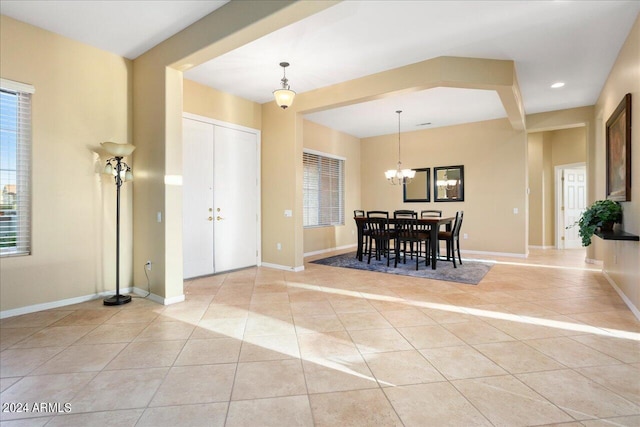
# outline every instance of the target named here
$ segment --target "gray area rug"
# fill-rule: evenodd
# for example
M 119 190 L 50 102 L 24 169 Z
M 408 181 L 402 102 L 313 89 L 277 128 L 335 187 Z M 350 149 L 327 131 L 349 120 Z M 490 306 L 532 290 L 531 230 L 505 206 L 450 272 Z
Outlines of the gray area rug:
M 386 259 L 382 258 L 379 262 L 372 257 L 371 264 L 367 264 L 366 256 L 363 261 L 358 261 L 355 256 L 355 252 L 344 254 L 317 260 L 310 262 L 317 264 L 338 267 L 379 272 L 438 280 L 448 281 L 474 285 L 478 284 L 494 264 L 490 262 L 480 262 L 463 260 L 463 264 L 454 268 L 451 261 L 438 261 L 436 270 L 432 270 L 430 265 L 425 267 L 422 260 L 418 271 L 415 270 L 415 261 L 408 258 L 406 264 L 399 263 L 397 268 L 393 268 L 393 260 L 390 261 L 390 266 L 386 267 Z

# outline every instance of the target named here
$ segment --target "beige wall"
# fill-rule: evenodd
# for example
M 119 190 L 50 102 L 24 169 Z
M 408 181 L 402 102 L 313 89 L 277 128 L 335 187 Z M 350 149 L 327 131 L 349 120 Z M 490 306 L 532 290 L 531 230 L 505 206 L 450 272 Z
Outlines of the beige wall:
M 528 134 L 528 176 L 529 198 L 529 246 L 543 246 L 547 245 L 544 238 L 544 209 L 543 160 L 543 132 Z
M 34 85 L 36 91 L 32 99 L 33 118 L 32 181 L 32 255 L 0 259 L 0 307 L 2 311 L 89 295 L 115 288 L 115 186 L 112 179 L 100 174 L 107 156 L 100 157 L 100 141 L 135 142 L 131 138 L 131 61 L 9 18 L 1 15 L 0 28 L 0 77 Z M 134 182 L 123 185 L 121 237 L 121 287 L 132 285 L 132 214 L 131 191 Z
M 464 165 L 465 201 L 458 202 L 403 203 L 402 187 L 389 185 L 384 176 L 384 171 L 395 168 L 397 160 L 397 134 L 361 139 L 362 177 L 362 207 L 366 210 L 380 209 L 391 211 L 398 209 L 436 209 L 443 210 L 443 215 L 454 216 L 457 210 L 464 210 L 465 214 L 461 233 L 468 233 L 468 240 L 461 240 L 462 251 L 468 250 L 521 255 L 526 255 L 526 171 L 527 145 L 525 132 L 514 130 L 507 119 L 502 119 L 426 130 L 401 133 L 402 167 L 417 168 L 430 167 L 432 175 L 435 166 Z M 518 214 L 513 213 L 514 208 L 518 208 Z
M 357 240 L 356 228 L 353 219 L 353 211 L 360 208 L 361 193 L 360 168 L 360 139 L 309 121 L 304 120 L 304 148 L 310 149 L 345 158 L 345 226 L 304 228 L 304 252 L 308 253 L 356 244 Z
M 586 136 L 584 127 L 577 127 L 575 128 L 565 129 L 548 132 L 551 143 L 552 152 L 551 157 L 552 166 L 556 166 L 569 164 L 586 162 Z
M 589 173 L 595 176 L 594 200 L 604 199 L 606 195 L 605 178 L 605 123 L 627 92 L 632 94 L 632 165 L 631 202 L 621 202 L 623 209 L 623 227 L 626 231 L 640 236 L 640 14 L 620 52 L 595 106 L 596 116 L 599 122 L 598 130 L 593 148 L 594 160 L 589 166 Z M 636 317 L 640 315 L 640 247 L 638 242 L 606 241 L 595 238 L 596 256 L 601 255 L 604 262 L 603 268 L 635 308 Z
M 190 80 L 184 79 L 183 84 L 183 111 L 222 121 L 260 130 L 262 126 L 262 122 L 261 105 L 257 103 L 226 93 L 217 90 Z

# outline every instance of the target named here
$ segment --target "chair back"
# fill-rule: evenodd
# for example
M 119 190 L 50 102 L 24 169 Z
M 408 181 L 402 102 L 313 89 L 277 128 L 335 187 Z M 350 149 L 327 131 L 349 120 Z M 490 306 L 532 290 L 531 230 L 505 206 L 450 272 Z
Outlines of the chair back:
M 417 239 L 419 231 L 421 231 L 418 226 L 418 222 L 417 217 L 410 218 L 408 217 L 404 217 L 395 219 L 395 229 L 397 237 L 401 239 L 409 239 L 407 240 Z
M 367 217 L 370 218 L 389 218 L 389 214 L 388 211 L 367 211 Z
M 422 209 L 420 218 L 431 217 L 442 217 L 442 210 L 423 210 Z
M 365 217 L 365 211 L 363 210 L 354 210 L 354 217 Z
M 456 213 L 456 217 L 453 228 L 452 233 L 453 238 L 458 238 L 462 224 L 464 211 L 459 211 L 457 212 Z
M 376 238 L 388 238 L 389 228 L 390 230 L 388 212 L 376 211 L 367 212 L 367 229 L 369 230 L 371 237 Z
M 417 212 L 410 210 L 397 210 L 395 211 L 394 212 L 394 219 L 397 218 L 417 218 Z

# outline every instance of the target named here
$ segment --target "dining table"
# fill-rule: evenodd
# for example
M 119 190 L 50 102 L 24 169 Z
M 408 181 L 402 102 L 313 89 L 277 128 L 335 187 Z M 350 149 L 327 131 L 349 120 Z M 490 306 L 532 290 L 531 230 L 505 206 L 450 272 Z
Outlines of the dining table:
M 430 239 L 431 259 L 430 261 L 432 270 L 436 268 L 439 241 L 438 240 L 438 232 L 441 226 L 445 226 L 446 231 L 451 231 L 452 225 L 455 220 L 455 217 L 427 217 L 423 218 L 417 218 L 417 224 L 429 229 Z M 363 248 L 362 246 L 364 230 L 367 223 L 367 217 L 360 216 L 354 218 L 357 228 L 358 243 L 356 256 L 359 261 L 363 261 Z M 393 217 L 388 219 L 390 226 L 395 225 L 396 221 Z

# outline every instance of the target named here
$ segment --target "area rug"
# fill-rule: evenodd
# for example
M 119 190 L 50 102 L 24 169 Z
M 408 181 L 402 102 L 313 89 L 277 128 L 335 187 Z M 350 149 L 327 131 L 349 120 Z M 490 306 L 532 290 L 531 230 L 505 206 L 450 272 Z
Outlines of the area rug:
M 316 260 L 310 262 L 317 264 L 329 266 L 387 273 L 392 274 L 455 282 L 473 285 L 478 284 L 491 268 L 494 263 L 488 262 L 480 262 L 463 260 L 463 264 L 454 268 L 451 261 L 438 261 L 436 270 L 432 270 L 430 266 L 426 266 L 421 262 L 418 272 L 415 269 L 415 261 L 408 258 L 406 264 L 399 263 L 397 268 L 393 268 L 393 259 L 389 267 L 386 266 L 386 259 L 383 258 L 379 261 L 372 258 L 371 264 L 367 264 L 366 258 L 362 261 L 358 261 L 354 252 L 344 254 Z

